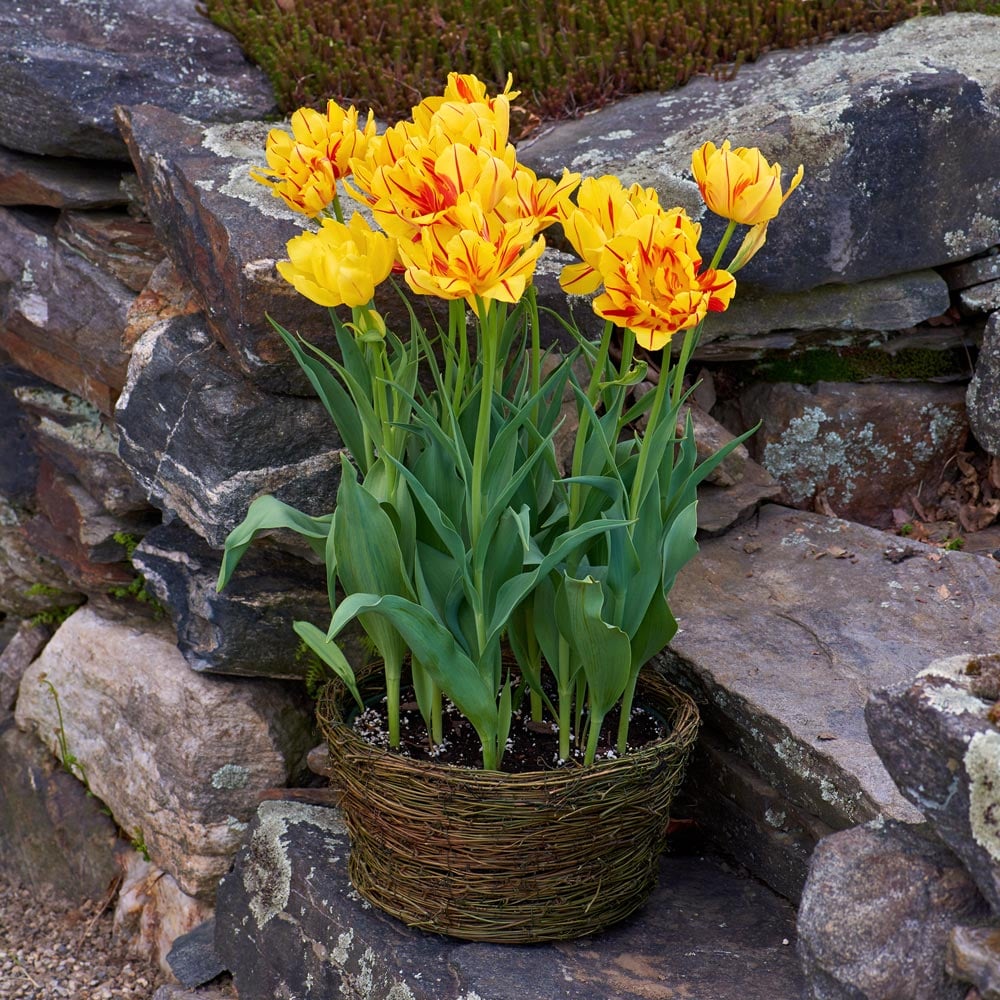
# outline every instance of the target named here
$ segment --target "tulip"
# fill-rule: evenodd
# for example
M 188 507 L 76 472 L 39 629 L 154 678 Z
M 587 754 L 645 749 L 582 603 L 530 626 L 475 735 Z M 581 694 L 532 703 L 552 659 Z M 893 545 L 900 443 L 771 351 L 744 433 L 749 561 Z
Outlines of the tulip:
M 348 225 L 329 219 L 324 220 L 319 232 L 306 232 L 290 240 L 287 245 L 289 260 L 276 263 L 279 273 L 303 295 L 318 304 L 330 307 L 344 305 L 355 307 L 365 306 L 372 300 L 375 288 L 391 271 L 396 255 L 396 241 L 371 229 L 363 217 L 356 212 Z
M 706 205 L 715 213 L 733 222 L 753 226 L 768 222 L 775 217 L 786 200 L 802 179 L 804 169 L 801 165 L 783 194 L 781 183 L 782 168 L 779 163 L 769 164 L 758 148 L 731 148 L 728 139 L 719 149 L 712 142 L 707 142 L 692 154 L 692 171 Z

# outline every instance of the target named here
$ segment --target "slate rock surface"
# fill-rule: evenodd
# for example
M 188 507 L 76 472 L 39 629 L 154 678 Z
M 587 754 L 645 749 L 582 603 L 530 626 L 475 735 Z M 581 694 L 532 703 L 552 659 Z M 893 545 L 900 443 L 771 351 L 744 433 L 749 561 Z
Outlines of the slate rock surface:
M 807 386 L 784 382 L 759 382 L 751 384 L 727 410 L 733 429 L 751 428 L 760 422 L 762 427 L 746 442 L 751 453 L 785 489 L 793 505 L 810 508 L 819 496 L 838 516 L 883 529 L 892 525 L 892 508 L 905 505 L 908 495 L 937 485 L 947 464 L 964 443 L 968 432 L 963 385 L 910 382 L 894 384 L 820 382 Z
M 99 800 L 89 795 L 79 779 L 69 774 L 35 736 L 18 730 L 10 713 L 0 713 L 0 866 L 23 883 L 55 892 L 61 898 L 80 903 L 101 898 L 120 871 L 114 853 L 120 844 L 114 820 L 103 812 Z M 39 693 L 52 698 L 47 689 Z
M 971 983 L 977 988 L 981 1000 L 1000 1000 L 1000 928 L 995 925 L 980 926 L 956 926 L 949 937 L 946 960 L 946 967 L 950 975 L 962 982 Z
M 0 11 L 0 132 L 6 145 L 15 150 L 49 156 L 118 159 L 128 158 L 113 119 L 115 105 L 149 101 L 204 121 L 232 121 L 263 117 L 274 111 L 274 97 L 262 71 L 249 63 L 233 37 L 198 14 L 196 0 L 80 0 L 69 4 L 49 0 L 32 4 L 5 4 Z
M 898 791 L 871 744 L 863 711 L 870 691 L 906 681 L 934 660 L 960 650 L 989 651 L 1000 632 L 1000 564 L 986 557 L 919 546 L 898 562 L 899 537 L 842 520 L 767 505 L 753 518 L 719 538 L 702 540 L 700 553 L 680 574 L 670 599 L 680 629 L 657 664 L 698 700 L 705 733 L 776 794 L 776 805 L 786 800 L 793 809 L 775 808 L 766 818 L 760 815 L 762 803 L 752 797 L 739 827 L 741 843 L 756 843 L 755 853 L 739 856 L 763 881 L 787 887 L 796 860 L 823 827 L 836 831 L 881 816 L 920 823 L 923 814 Z M 706 785 L 706 814 L 723 815 L 735 806 L 722 777 Z M 709 823 L 703 827 L 721 850 L 726 850 L 733 827 Z
M 103 163 L 85 160 L 59 159 L 20 153 L 0 146 L 0 205 L 11 206 L 17 205 L 65 208 L 97 209 L 124 204 L 127 199 L 121 187 L 124 169 L 121 163 Z
M 13 710 L 16 700 L 21 680 L 32 660 L 38 655 L 52 635 L 52 629 L 48 624 L 35 623 L 30 620 L 23 620 L 10 639 L 0 650 L 0 714 Z
M 968 386 L 966 402 L 972 432 L 984 449 L 993 455 L 1000 455 L 1000 312 L 996 312 L 988 319 L 977 361 L 975 373 Z
M 189 670 L 168 628 L 122 616 L 118 621 L 84 606 L 67 620 L 25 674 L 15 716 L 20 728 L 34 731 L 54 753 L 60 753 L 59 722 L 50 690 L 38 682 L 43 672 L 59 693 L 66 744 L 85 767 L 91 790 L 106 804 L 122 829 L 141 830 L 153 863 L 171 875 L 185 894 L 210 902 L 263 789 L 290 784 L 304 771 L 306 753 L 316 743 L 311 711 L 301 690 L 275 681 L 205 677 Z
M 1000 916 L 1000 730 L 991 719 L 990 710 L 1000 697 L 1000 654 L 964 655 L 936 660 L 918 673 L 915 680 L 872 693 L 865 711 L 872 743 L 901 792 L 922 811 L 938 835 L 962 861 L 996 914 Z
M 738 275 L 742 281 L 770 291 L 795 292 L 834 282 L 855 282 L 914 271 L 968 257 L 1000 241 L 994 163 L 1000 152 L 1000 134 L 994 126 L 1000 94 L 1000 25 L 993 16 L 952 14 L 944 17 L 914 18 L 881 33 L 843 36 L 820 46 L 767 54 L 725 82 L 701 76 L 674 92 L 633 96 L 575 121 L 560 123 L 524 145 L 520 158 L 538 171 L 557 176 L 564 166 L 596 175 L 616 173 L 624 182 L 656 187 L 664 203 L 684 206 L 705 225 L 702 247 L 715 248 L 725 224 L 705 211 L 690 171 L 691 153 L 707 140 L 757 147 L 784 166 L 786 179 L 802 162 L 806 177 L 768 232 L 767 247 Z M 903 176 L 923 179 L 917 184 L 900 183 Z
M 319 400 L 269 394 L 254 386 L 207 331 L 200 315 L 179 317 L 150 327 L 133 349 L 127 381 L 116 410 L 120 455 L 153 504 L 176 517 L 220 550 L 230 530 L 243 520 L 250 502 L 266 492 L 315 516 L 332 511 L 339 479 L 339 443 L 331 420 Z
M 241 1000 L 266 1000 L 285 995 L 310 1000 L 360 995 L 373 1000 L 471 1000 L 475 996 L 497 1000 L 644 1000 L 686 996 L 728 1000 L 771 1000 L 799 996 L 801 977 L 794 957 L 791 907 L 755 883 L 709 860 L 693 857 L 663 857 L 660 886 L 642 912 L 624 924 L 591 938 L 540 946 L 502 946 L 465 942 L 411 930 L 359 899 L 346 875 L 348 848 L 346 831 L 337 809 L 294 802 L 262 802 L 233 868 L 220 885 L 216 917 L 216 949 L 231 971 Z
M 178 636 L 178 647 L 193 670 L 242 675 L 301 679 L 308 667 L 299 650 L 300 641 L 291 628 L 294 620 L 310 621 L 325 630 L 331 616 L 323 567 L 270 545 L 258 542 L 244 555 L 227 587 L 220 593 L 216 589 L 222 554 L 177 521 L 149 531 L 136 551 L 132 561 L 145 577 L 149 588 L 171 613 Z M 361 649 L 355 649 L 352 658 L 361 663 Z
M 968 987 L 951 979 L 944 968 L 949 935 L 956 923 L 978 919 L 987 908 L 959 861 L 926 830 L 891 822 L 863 826 L 834 834 L 822 840 L 815 851 L 798 918 L 799 946 L 811 1000 L 964 1000 Z

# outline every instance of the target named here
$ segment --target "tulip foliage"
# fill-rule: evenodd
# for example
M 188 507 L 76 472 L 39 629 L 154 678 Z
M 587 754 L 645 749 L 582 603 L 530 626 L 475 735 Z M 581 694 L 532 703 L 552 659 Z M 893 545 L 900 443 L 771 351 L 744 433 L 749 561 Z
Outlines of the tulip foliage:
M 274 194 L 318 223 L 290 241 L 279 271 L 301 294 L 330 309 L 340 352 L 333 358 L 277 327 L 332 417 L 345 447 L 336 509 L 312 518 L 268 496 L 258 498 L 227 541 L 220 588 L 258 532 L 284 527 L 299 532 L 326 562 L 331 612 L 328 628 L 297 622 L 295 631 L 354 692 L 354 670 L 335 642 L 348 623 L 359 621 L 385 665 L 391 744 L 398 745 L 400 688 L 404 658 L 409 657 L 413 686 L 432 742 L 442 741 L 442 702 L 451 701 L 481 737 L 484 769 L 500 769 L 515 706 L 525 701 L 534 716 L 557 722 L 563 760 L 582 746 L 584 763 L 593 763 L 605 718 L 619 706 L 617 753 L 627 753 L 629 717 L 639 669 L 677 632 L 668 597 L 680 569 L 696 554 L 696 487 L 738 442 L 699 464 L 690 420 L 679 419 L 686 398 L 685 371 L 707 314 L 726 309 L 737 287 L 733 274 L 763 245 L 766 228 L 802 175 L 781 193 L 781 166 L 768 164 L 759 151 L 705 145 L 693 155 L 692 170 L 708 206 L 731 221 L 708 266 L 698 248 L 701 227 L 678 208 L 663 209 L 654 189 L 625 188 L 616 177 L 543 179 L 519 162 L 508 135 L 511 87 L 492 97 L 476 78 L 452 74 L 443 95 L 427 99 L 382 134 L 331 102 L 326 116 L 304 111 L 293 116 L 291 136 L 276 128 L 267 141 L 268 170 L 253 172 Z M 565 268 L 560 281 L 567 292 L 593 295 L 593 308 L 606 322 L 600 343 L 589 343 L 566 321 L 579 346 L 563 358 L 543 352 L 533 275 L 551 224 L 559 224 L 581 260 Z M 392 273 L 401 274 L 411 292 L 448 301 L 448 324 L 426 331 L 414 317 L 405 339 L 392 333 L 373 303 L 375 288 Z M 648 376 L 635 346 L 663 353 L 656 389 L 636 399 L 633 389 Z M 563 466 L 553 443 L 570 410 L 575 430 L 570 457 Z M 718 266 L 739 224 L 751 227 L 728 267 Z M 363 208 L 344 223 L 342 192 Z M 334 307 L 351 308 L 349 323 Z M 510 648 L 518 669 L 500 653 Z

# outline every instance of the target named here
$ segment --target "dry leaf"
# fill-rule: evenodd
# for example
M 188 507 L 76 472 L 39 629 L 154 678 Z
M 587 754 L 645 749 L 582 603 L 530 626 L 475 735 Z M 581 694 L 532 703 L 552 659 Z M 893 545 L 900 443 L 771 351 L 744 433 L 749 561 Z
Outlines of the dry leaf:
M 841 559 L 849 557 L 849 551 L 843 548 L 835 546 L 830 546 L 826 551 L 836 559 Z
M 823 741 L 829 741 L 836 740 L 837 738 L 836 734 L 829 732 L 824 731 L 817 734 L 816 739 Z
M 942 600 L 946 600 L 951 597 L 951 593 L 947 586 L 942 584 L 942 585 L 938 587 L 936 591 L 938 595 Z
M 832 517 L 837 517 L 837 515 L 831 506 L 825 494 L 821 492 L 816 495 L 814 503 L 814 507 L 817 512 L 825 516 Z

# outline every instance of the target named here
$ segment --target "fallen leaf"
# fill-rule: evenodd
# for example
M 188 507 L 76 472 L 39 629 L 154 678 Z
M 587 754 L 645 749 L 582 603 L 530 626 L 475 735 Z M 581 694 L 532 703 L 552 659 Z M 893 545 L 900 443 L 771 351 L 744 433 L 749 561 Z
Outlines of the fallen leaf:
M 836 734 L 829 732 L 825 731 L 817 734 L 816 739 L 823 741 L 829 741 L 836 740 L 837 738 Z
M 826 551 L 836 559 L 841 559 L 849 557 L 850 555 L 849 551 L 843 548 L 835 546 L 830 546 Z
M 951 593 L 948 587 L 942 584 L 942 585 L 938 587 L 936 591 L 938 595 L 942 600 L 946 600 L 951 597 Z

